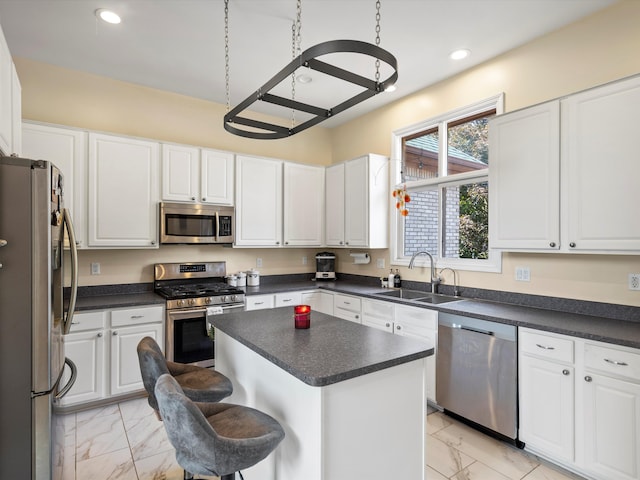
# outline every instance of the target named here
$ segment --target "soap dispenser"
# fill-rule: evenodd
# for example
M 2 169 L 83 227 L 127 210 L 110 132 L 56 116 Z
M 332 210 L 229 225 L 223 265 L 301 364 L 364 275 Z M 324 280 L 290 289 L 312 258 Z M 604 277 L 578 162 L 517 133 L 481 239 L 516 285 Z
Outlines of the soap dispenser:
M 388 285 L 390 288 L 394 288 L 395 286 L 395 280 L 393 272 L 393 269 L 390 269 L 390 272 L 388 276 Z
M 394 283 L 393 281 L 394 288 L 400 288 L 401 286 L 401 277 L 397 268 L 396 271 L 393 278 L 394 278 Z

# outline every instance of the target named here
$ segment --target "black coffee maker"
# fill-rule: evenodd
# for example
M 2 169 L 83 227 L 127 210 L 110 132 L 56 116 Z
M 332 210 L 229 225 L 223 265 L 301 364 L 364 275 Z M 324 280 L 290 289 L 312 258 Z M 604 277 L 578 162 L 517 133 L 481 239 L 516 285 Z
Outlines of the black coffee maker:
M 315 280 L 336 280 L 335 267 L 335 261 L 336 255 L 330 252 L 320 252 L 315 256 L 316 260 L 316 271 Z

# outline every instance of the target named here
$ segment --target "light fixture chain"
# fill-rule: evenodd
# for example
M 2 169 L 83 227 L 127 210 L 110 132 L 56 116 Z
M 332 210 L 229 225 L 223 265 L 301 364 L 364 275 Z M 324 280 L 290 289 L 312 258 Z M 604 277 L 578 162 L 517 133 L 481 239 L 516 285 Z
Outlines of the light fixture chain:
M 229 14 L 228 16 L 229 11 L 228 6 L 229 0 L 224 0 L 224 39 L 225 61 L 225 78 L 226 100 L 226 112 L 228 113 L 230 110 L 230 92 L 229 59 Z
M 381 4 L 380 0 L 376 0 L 376 25 L 375 29 L 376 35 L 375 42 L 376 46 L 380 46 L 380 22 L 381 16 L 380 12 Z M 380 77 L 380 60 L 377 58 L 375 62 L 375 79 L 376 83 L 379 83 Z
M 302 9 L 301 0 L 297 0 L 296 5 L 296 18 L 292 26 L 292 59 L 295 60 L 296 56 L 301 56 L 301 21 Z M 291 95 L 291 99 L 295 101 L 296 89 L 296 71 L 294 70 L 291 75 L 292 88 Z M 291 120 L 291 128 L 295 128 L 295 109 L 292 107 Z

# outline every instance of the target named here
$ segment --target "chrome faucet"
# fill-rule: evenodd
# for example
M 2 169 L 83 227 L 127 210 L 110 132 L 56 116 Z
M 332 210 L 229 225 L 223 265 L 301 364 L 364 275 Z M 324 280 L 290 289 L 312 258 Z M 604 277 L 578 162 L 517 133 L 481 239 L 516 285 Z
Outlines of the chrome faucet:
M 413 254 L 408 267 L 409 269 L 413 269 L 414 267 L 415 258 L 419 255 L 427 255 L 430 260 L 430 271 L 431 293 L 436 294 L 437 292 L 437 287 L 440 282 L 440 278 L 436 274 L 433 256 L 429 253 L 425 251 L 421 251 Z
M 454 284 L 454 296 L 457 296 L 456 297 L 460 295 L 460 290 L 458 285 L 456 271 L 453 269 L 449 267 L 445 267 L 445 268 L 440 269 L 440 276 L 445 270 L 449 270 L 453 274 Z

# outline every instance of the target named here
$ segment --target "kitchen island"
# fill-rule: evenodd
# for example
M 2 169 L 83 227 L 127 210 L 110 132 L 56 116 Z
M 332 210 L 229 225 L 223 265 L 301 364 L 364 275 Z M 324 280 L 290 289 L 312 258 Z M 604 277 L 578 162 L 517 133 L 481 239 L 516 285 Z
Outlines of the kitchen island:
M 292 307 L 283 308 L 226 314 L 210 317 L 216 329 L 216 369 L 230 378 L 234 385 L 234 394 L 224 401 L 251 406 L 272 415 L 284 428 L 286 437 L 274 453 L 261 463 L 243 472 L 246 480 L 342 480 L 358 478 L 372 480 L 395 478 L 425 479 L 425 358 L 433 354 L 434 345 L 394 335 L 317 312 L 312 312 L 310 329 L 294 329 Z

